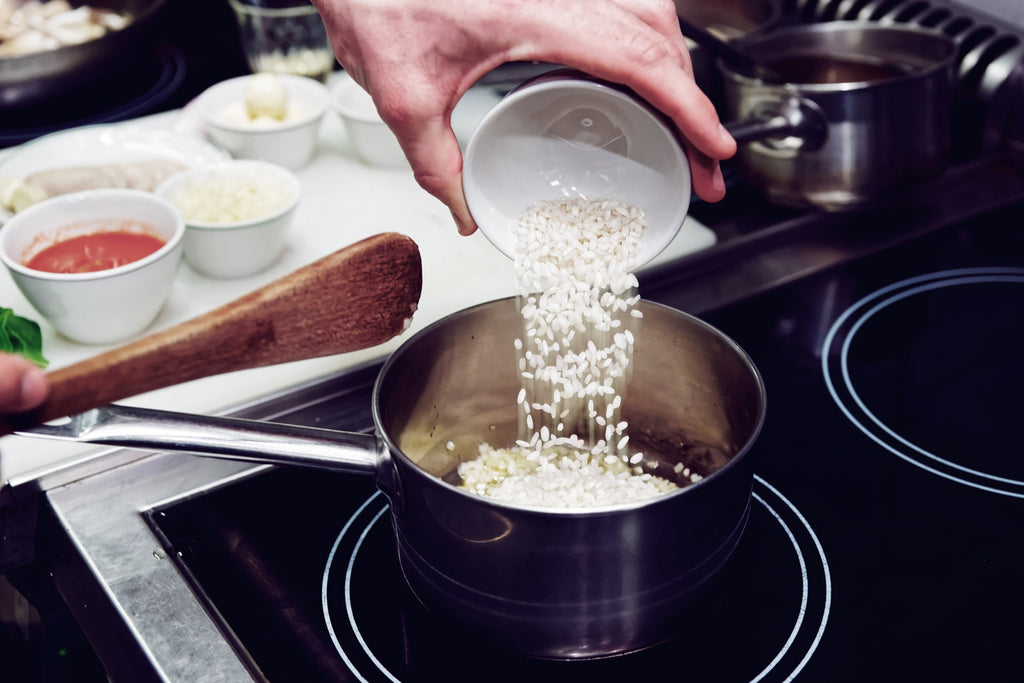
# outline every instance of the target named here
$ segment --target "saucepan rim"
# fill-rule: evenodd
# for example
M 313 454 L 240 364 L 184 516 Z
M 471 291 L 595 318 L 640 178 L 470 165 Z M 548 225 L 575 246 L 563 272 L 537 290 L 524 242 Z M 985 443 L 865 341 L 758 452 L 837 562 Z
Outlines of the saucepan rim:
M 499 305 L 517 298 L 512 296 L 495 299 L 462 309 L 431 323 L 392 352 L 385 361 L 374 383 L 371 405 L 373 418 L 378 438 L 383 441 L 392 456 L 401 459 L 408 469 L 474 504 L 487 505 L 521 514 L 549 515 L 561 518 L 592 517 L 623 514 L 653 505 L 668 504 L 702 489 L 727 476 L 729 472 L 739 466 L 756 442 L 763 427 L 767 411 L 765 386 L 762 375 L 747 352 L 734 340 L 719 329 L 695 316 L 658 302 L 643 300 L 640 305 L 682 317 L 717 338 L 728 347 L 751 373 L 759 398 L 754 424 L 744 444 L 724 465 L 697 482 L 679 489 L 643 500 L 599 506 L 581 507 L 543 507 L 506 501 L 482 495 L 456 486 L 425 470 L 400 448 L 390 432 L 385 428 L 381 405 L 381 395 L 388 387 L 390 370 L 401 361 L 416 345 L 417 341 L 465 316 L 473 314 L 483 308 Z
M 957 60 L 957 48 L 955 40 L 941 31 L 921 26 L 899 25 L 886 25 L 864 20 L 834 21 L 785 27 L 749 35 L 735 41 L 737 47 L 747 49 L 789 36 L 811 34 L 842 33 L 856 30 L 863 31 L 926 37 L 945 44 L 946 54 L 940 59 L 904 75 L 880 80 L 845 81 L 834 83 L 810 83 L 790 82 L 772 83 L 738 70 L 720 58 L 715 60 L 717 67 L 721 73 L 745 87 L 758 86 L 787 89 L 812 94 L 818 94 L 868 90 L 894 86 L 898 87 L 909 81 L 927 79 L 935 74 L 949 69 Z

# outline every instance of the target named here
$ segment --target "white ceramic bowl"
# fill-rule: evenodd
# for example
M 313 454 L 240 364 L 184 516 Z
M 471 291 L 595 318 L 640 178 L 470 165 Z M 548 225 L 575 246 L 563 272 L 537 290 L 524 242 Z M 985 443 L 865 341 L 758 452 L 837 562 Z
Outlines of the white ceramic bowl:
M 245 103 L 247 90 L 256 78 L 267 74 L 252 74 L 226 80 L 212 86 L 199 95 L 195 104 L 208 136 L 237 158 L 263 160 L 295 170 L 305 166 L 314 154 L 321 122 L 328 109 L 329 94 L 325 85 L 311 78 L 286 74 L 273 75 L 284 85 L 289 111 L 285 120 L 261 119 L 251 120 L 246 115 Z
M 108 344 L 121 341 L 140 333 L 154 321 L 170 293 L 181 259 L 185 226 L 180 212 L 167 201 L 149 192 L 126 189 L 97 189 L 57 196 L 31 206 L 13 216 L 0 231 L 0 256 L 17 286 L 32 305 L 56 330 L 73 341 L 85 344 Z M 78 235 L 99 231 L 98 225 L 118 229 L 131 222 L 144 223 L 166 243 L 159 250 L 135 262 L 102 271 L 61 274 L 31 269 L 22 264 L 47 246 Z
M 370 165 L 394 168 L 408 168 L 409 164 L 395 136 L 378 114 L 371 96 L 357 83 L 347 75 L 342 75 L 331 89 L 331 107 L 341 119 L 354 150 L 361 159 Z
M 464 153 L 463 185 L 470 212 L 485 236 L 505 254 L 514 257 L 512 229 L 520 215 L 534 202 L 569 197 L 617 200 L 643 209 L 648 220 L 636 268 L 650 261 L 668 245 L 677 234 L 690 208 L 691 180 L 687 157 L 674 128 L 647 104 L 621 88 L 562 70 L 536 78 L 509 93 L 482 118 Z
M 233 160 L 184 170 L 169 178 L 156 188 L 156 194 L 175 205 L 183 215 L 187 226 L 184 241 L 184 257 L 189 266 L 202 274 L 216 278 L 238 278 L 261 271 L 277 260 L 285 244 L 288 231 L 301 195 L 301 185 L 297 176 L 286 168 L 267 162 L 252 160 Z

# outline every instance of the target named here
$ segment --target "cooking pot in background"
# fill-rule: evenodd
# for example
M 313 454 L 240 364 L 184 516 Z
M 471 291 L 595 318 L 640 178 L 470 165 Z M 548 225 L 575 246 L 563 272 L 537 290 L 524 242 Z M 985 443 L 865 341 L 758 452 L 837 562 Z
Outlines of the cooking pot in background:
M 516 397 L 522 384 L 513 342 L 523 327 L 515 297 L 471 307 L 435 322 L 405 342 L 386 361 L 375 384 L 372 408 L 376 434 L 349 433 L 235 419 L 192 416 L 114 406 L 84 413 L 67 424 L 47 424 L 24 433 L 118 445 L 173 450 L 281 464 L 313 466 L 371 475 L 389 500 L 392 525 L 403 574 L 415 594 L 433 611 L 461 622 L 506 649 L 538 658 L 565 659 L 593 658 L 645 648 L 676 633 L 687 609 L 732 554 L 745 528 L 751 503 L 752 465 L 747 457 L 765 418 L 764 386 L 748 355 L 722 333 L 692 316 L 655 303 L 640 302 L 632 373 L 623 394 L 622 418 L 630 422 L 630 446 L 659 461 L 653 472 L 672 479 L 678 462 L 705 476 L 698 483 L 642 502 L 595 508 L 533 508 L 479 496 L 457 486 L 459 462 L 477 457 L 479 443 L 505 448 L 516 441 L 520 412 Z
M 98 38 L 77 44 L 22 55 L 0 56 L 0 108 L 26 105 L 57 93 L 73 85 L 77 85 L 97 77 L 128 54 L 146 34 L 152 20 L 168 0 L 89 0 L 83 4 L 74 1 L 73 5 L 85 4 L 98 9 L 107 9 L 132 18 L 131 22 L 120 30 L 109 32 Z
M 920 27 L 884 25 L 868 22 L 828 22 L 784 28 L 738 41 L 734 45 L 782 77 L 781 83 L 754 77 L 721 60 L 716 63 L 723 75 L 724 102 L 723 115 L 739 145 L 734 164 L 739 174 L 775 202 L 786 205 L 834 210 L 852 209 L 882 202 L 889 195 L 939 175 L 945 168 L 950 150 L 957 52 L 956 43 L 944 34 Z
M 732 41 L 774 28 L 779 22 L 781 15 L 781 0 L 713 0 L 675 0 L 676 12 L 679 17 L 712 33 L 724 41 Z M 720 108 L 722 92 L 720 72 L 716 68 L 714 54 L 698 44 L 687 39 L 696 82 L 710 99 Z

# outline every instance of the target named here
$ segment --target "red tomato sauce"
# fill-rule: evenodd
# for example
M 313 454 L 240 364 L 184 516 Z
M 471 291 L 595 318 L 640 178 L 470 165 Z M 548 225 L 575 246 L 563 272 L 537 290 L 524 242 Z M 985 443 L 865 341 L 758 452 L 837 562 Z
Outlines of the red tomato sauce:
M 23 264 L 29 268 L 42 271 L 57 273 L 79 273 L 99 271 L 122 266 L 139 260 L 159 250 L 167 242 L 150 234 L 115 231 L 105 231 L 75 237 L 58 242 L 42 250 Z

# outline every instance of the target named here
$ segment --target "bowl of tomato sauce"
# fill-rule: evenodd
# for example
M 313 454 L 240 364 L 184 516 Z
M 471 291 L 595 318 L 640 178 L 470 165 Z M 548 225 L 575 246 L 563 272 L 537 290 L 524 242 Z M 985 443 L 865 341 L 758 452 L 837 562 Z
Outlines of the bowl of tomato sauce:
M 146 191 L 125 189 L 97 189 L 57 196 L 43 201 L 13 216 L 0 231 L 0 257 L 18 288 L 37 311 L 57 332 L 78 343 L 100 345 L 121 342 L 142 332 L 151 325 L 166 302 L 181 262 L 185 222 L 179 210 L 170 202 Z

